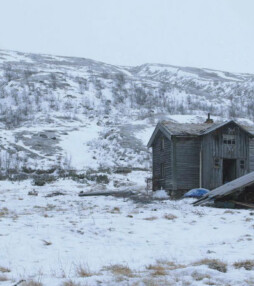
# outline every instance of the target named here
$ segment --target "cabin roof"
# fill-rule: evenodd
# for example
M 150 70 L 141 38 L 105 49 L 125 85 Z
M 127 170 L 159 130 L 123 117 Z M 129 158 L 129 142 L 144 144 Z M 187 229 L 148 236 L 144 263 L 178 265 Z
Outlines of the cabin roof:
M 148 147 L 151 147 L 154 140 L 159 129 L 160 130 L 164 133 L 164 135 L 169 138 L 172 136 L 201 136 L 209 133 L 230 123 L 234 123 L 235 124 L 245 132 L 249 134 L 251 138 L 252 137 L 254 136 L 254 128 L 252 127 L 247 127 L 240 125 L 234 121 L 233 120 L 229 120 L 229 121 L 220 122 L 216 123 L 202 123 L 198 124 L 190 123 L 178 123 L 170 121 L 162 121 L 158 123 L 148 143 Z
M 164 125 L 171 135 L 181 136 L 182 135 L 194 135 L 199 136 L 207 134 L 216 130 L 230 123 L 234 123 L 235 124 L 245 131 L 245 132 L 250 133 L 250 132 L 247 128 L 240 125 L 233 120 L 229 120 L 229 121 L 220 122 L 216 123 L 203 123 L 199 124 L 189 123 L 184 123 L 186 124 L 172 122 L 168 121 L 164 121 L 160 122 L 163 126 Z
M 251 185 L 254 184 L 254 172 L 251 172 L 234 180 L 219 187 L 213 190 L 206 195 L 202 198 L 194 203 L 194 205 L 201 205 L 206 203 L 211 200 L 213 200 L 217 198 L 221 198 L 240 190 L 241 189 Z

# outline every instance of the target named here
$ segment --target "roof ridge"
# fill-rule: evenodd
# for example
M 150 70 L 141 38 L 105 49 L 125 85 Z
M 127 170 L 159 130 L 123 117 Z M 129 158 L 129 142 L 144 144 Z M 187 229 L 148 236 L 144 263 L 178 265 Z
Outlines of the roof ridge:
M 193 135 L 194 136 L 201 136 L 209 133 L 213 131 L 230 123 L 234 123 L 246 132 L 253 136 L 249 131 L 240 124 L 235 121 L 235 120 L 231 119 L 231 120 L 222 121 L 210 123 L 204 123 L 206 122 L 200 123 L 191 123 L 193 122 L 183 123 L 176 122 L 169 120 L 163 120 L 159 122 L 163 127 L 167 129 L 167 130 L 171 135 L 175 135 L 184 136 L 184 135 L 189 136 Z

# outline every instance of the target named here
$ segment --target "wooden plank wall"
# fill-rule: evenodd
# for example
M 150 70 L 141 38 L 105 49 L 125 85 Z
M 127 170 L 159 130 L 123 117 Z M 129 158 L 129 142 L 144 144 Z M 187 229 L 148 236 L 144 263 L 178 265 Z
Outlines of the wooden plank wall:
M 249 138 L 248 134 L 233 124 L 224 127 L 206 135 L 203 138 L 201 146 L 202 150 L 202 187 L 209 189 L 213 189 L 223 184 L 223 159 L 236 159 L 236 178 L 246 174 L 250 171 L 249 164 Z M 223 134 L 229 134 L 229 128 L 236 128 L 236 140 L 235 145 L 228 148 L 223 142 Z M 240 168 L 240 160 L 245 160 L 245 168 L 243 169 Z M 219 161 L 219 165 L 217 168 L 214 163 L 216 157 Z
M 199 187 L 199 182 L 200 150 L 200 140 L 198 137 L 190 138 L 185 137 L 181 138 L 182 137 L 176 137 L 175 151 L 176 167 L 176 171 L 174 172 L 174 176 L 177 190 L 187 190 Z
M 250 139 L 249 144 L 249 164 L 250 172 L 254 171 L 254 139 Z
M 153 149 L 153 178 L 156 182 L 154 185 L 156 190 L 157 189 L 161 189 L 162 188 L 166 190 L 171 190 L 172 188 L 172 171 L 171 166 L 172 162 L 171 157 L 171 142 L 172 141 L 167 138 L 159 131 L 154 141 L 154 143 L 152 147 Z M 165 174 L 164 178 L 161 178 L 161 163 L 164 163 L 165 169 L 164 168 Z M 164 150 L 161 150 L 161 138 L 164 137 Z

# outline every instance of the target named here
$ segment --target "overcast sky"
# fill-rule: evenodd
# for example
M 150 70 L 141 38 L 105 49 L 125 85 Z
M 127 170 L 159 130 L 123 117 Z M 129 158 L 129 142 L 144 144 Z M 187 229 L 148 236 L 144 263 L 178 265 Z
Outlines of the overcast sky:
M 102 61 L 113 64 L 128 65 L 139 65 L 145 63 L 159 63 L 186 66 L 204 67 L 229 71 L 254 73 L 254 0 L 0 0 L 0 49 L 8 49 L 28 52 L 45 53 L 70 56 L 78 56 Z

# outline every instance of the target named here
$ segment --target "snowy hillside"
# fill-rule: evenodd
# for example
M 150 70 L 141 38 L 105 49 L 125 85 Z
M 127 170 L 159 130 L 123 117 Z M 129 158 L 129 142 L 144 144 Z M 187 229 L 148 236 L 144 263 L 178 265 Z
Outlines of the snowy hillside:
M 3 177 L 9 177 L 21 179 L 34 174 L 54 173 L 58 170 L 77 170 L 82 173 L 88 170 L 102 173 L 121 172 L 122 168 L 145 172 L 144 177 L 149 175 L 151 160 L 146 144 L 157 121 L 166 118 L 181 121 L 203 122 L 208 111 L 216 118 L 226 117 L 248 118 L 247 123 L 251 123 L 254 117 L 254 75 L 246 74 L 236 74 L 214 70 L 180 67 L 158 64 L 147 64 L 136 67 L 125 67 L 111 65 L 87 59 L 31 54 L 9 51 L 0 51 L 0 109 L 1 143 L 2 149 L 0 163 Z

